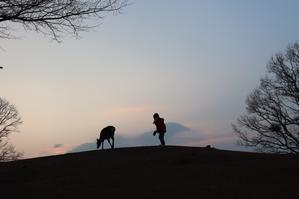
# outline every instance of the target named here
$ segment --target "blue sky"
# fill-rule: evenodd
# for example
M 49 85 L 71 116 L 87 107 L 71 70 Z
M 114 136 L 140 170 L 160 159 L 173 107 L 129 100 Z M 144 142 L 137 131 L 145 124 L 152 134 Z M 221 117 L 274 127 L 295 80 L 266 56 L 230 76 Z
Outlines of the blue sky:
M 198 134 L 199 141 L 193 138 L 187 142 L 185 138 L 181 144 L 202 146 L 208 143 L 216 146 L 224 146 L 234 148 L 235 138 L 230 125 L 244 110 L 246 97 L 259 82 L 259 78 L 265 74 L 267 62 L 276 53 L 284 50 L 288 44 L 298 41 L 299 29 L 297 22 L 299 18 L 297 10 L 299 2 L 294 0 L 250 0 L 219 0 L 157 1 L 135 0 L 118 15 L 107 15 L 98 28 L 81 34 L 79 40 L 67 35 L 61 43 L 57 43 L 42 35 L 17 29 L 15 33 L 21 38 L 16 40 L 1 40 L 0 60 L 5 69 L 0 74 L 0 85 L 1 97 L 5 98 L 16 105 L 24 121 L 20 128 L 20 133 L 13 134 L 10 138 L 11 142 L 28 157 L 52 154 L 57 149 L 54 145 L 60 144 L 62 152 L 95 139 L 100 129 L 107 125 L 115 125 L 120 136 L 138 136 L 153 129 L 152 114 L 157 111 L 169 122 L 175 122 L 187 127 Z M 93 20 L 87 23 L 98 23 Z

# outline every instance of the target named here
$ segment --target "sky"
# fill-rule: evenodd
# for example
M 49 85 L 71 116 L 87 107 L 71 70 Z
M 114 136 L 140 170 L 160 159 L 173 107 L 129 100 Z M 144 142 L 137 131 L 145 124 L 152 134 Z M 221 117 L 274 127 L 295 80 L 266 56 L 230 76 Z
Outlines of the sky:
M 117 135 L 125 137 L 137 137 L 154 130 L 152 115 L 157 111 L 166 122 L 178 124 L 192 131 L 192 136 L 177 136 L 174 145 L 204 146 L 209 144 L 215 147 L 234 150 L 244 150 L 236 145 L 237 136 L 233 132 L 231 125 L 245 110 L 245 98 L 259 83 L 259 79 L 266 73 L 266 66 L 271 56 L 282 51 L 290 44 L 298 40 L 299 30 L 298 22 L 299 14 L 299 1 L 293 0 L 189 0 L 185 1 L 173 0 L 130 0 L 130 5 L 124 8 L 121 14 L 108 14 L 101 22 L 89 21 L 87 23 L 100 23 L 99 27 L 87 32 L 81 33 L 78 39 L 68 35 L 63 38 L 63 42 L 57 43 L 40 34 L 16 28 L 15 33 L 20 39 L 1 39 L 0 64 L 5 67 L 0 73 L 0 96 L 15 104 L 23 120 L 18 133 L 12 133 L 9 139 L 19 151 L 24 152 L 25 158 L 64 153 L 86 143 L 93 142 L 102 128 L 108 125 L 115 125 Z

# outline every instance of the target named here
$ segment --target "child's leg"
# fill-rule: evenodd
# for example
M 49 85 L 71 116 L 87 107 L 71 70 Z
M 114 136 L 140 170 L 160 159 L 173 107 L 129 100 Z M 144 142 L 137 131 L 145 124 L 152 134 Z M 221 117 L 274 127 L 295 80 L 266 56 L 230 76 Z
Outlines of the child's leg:
M 164 135 L 164 133 L 159 133 L 159 139 L 160 141 L 162 146 L 166 145 L 165 144 Z

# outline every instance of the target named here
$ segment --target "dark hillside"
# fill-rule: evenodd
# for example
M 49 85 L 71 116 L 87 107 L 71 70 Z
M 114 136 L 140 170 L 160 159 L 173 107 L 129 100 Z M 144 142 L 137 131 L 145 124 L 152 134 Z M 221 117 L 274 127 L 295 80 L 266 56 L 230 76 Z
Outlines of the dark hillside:
M 58 199 L 68 198 L 72 199 L 99 198 L 107 199 L 112 198 L 138 198 L 142 199 L 149 198 L 224 198 L 230 199 L 235 198 L 253 199 L 261 198 L 282 199 L 299 198 L 299 157 L 292 155 L 279 155 L 224 151 L 215 149 L 188 147 L 166 146 L 168 147 L 150 147 L 122 148 L 113 150 L 95 151 L 86 152 L 30 159 L 0 164 L 0 177 L 1 199 L 8 198 L 25 198 Z

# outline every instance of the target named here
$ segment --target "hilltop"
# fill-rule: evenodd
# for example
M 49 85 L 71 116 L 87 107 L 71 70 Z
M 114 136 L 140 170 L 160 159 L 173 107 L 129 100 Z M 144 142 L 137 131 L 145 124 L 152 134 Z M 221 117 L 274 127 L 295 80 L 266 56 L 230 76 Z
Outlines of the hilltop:
M 299 157 L 292 155 L 282 155 L 227 151 L 208 148 L 169 146 L 165 147 L 148 147 L 120 148 L 112 150 L 93 151 L 37 158 L 4 163 L 0 163 L 0 176 L 1 198 L 32 198 L 55 199 L 69 198 L 73 199 L 94 198 L 138 198 L 142 199 L 151 198 L 240 198 L 272 198 L 299 198 L 298 186 L 299 172 Z

